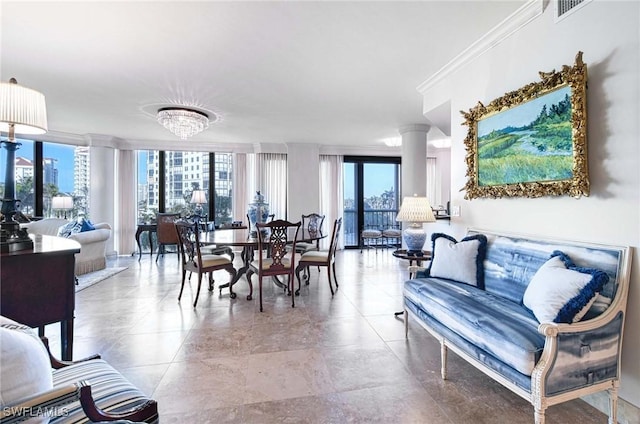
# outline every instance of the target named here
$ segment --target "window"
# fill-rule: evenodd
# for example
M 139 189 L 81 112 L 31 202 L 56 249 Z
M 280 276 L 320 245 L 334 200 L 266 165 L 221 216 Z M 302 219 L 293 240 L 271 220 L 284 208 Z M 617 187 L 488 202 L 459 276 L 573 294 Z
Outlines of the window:
M 201 205 L 208 217 L 212 217 L 216 224 L 226 223 L 232 221 L 231 208 L 231 178 L 232 154 L 224 153 L 217 154 L 202 152 L 152 151 L 138 151 L 138 222 L 152 222 L 159 211 L 179 213 L 183 216 L 189 216 L 193 214 L 196 205 L 191 203 L 192 190 L 206 190 L 208 203 Z M 216 172 L 219 167 L 223 169 L 227 178 L 216 177 Z M 209 165 L 213 157 L 215 166 L 212 170 Z M 214 181 L 214 186 L 210 187 L 210 181 Z M 187 165 L 195 162 L 197 165 Z

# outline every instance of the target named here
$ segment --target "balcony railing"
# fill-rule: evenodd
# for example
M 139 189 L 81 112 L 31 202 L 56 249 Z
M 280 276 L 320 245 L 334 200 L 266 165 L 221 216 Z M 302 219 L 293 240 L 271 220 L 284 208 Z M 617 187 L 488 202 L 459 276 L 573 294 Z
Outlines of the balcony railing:
M 369 209 L 364 211 L 364 223 L 363 228 L 368 229 L 376 229 L 383 230 L 389 228 L 400 228 L 399 223 L 395 221 L 398 211 L 397 209 Z M 359 246 L 360 242 L 359 238 L 360 230 L 357 225 L 357 217 L 356 210 L 352 209 L 345 209 L 343 221 L 344 235 L 345 246 Z

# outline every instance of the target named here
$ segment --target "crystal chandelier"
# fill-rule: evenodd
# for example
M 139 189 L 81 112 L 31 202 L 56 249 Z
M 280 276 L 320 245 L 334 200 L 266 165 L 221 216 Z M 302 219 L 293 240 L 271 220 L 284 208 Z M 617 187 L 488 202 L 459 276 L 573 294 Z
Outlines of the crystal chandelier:
M 209 117 L 205 113 L 191 109 L 167 107 L 158 110 L 157 121 L 170 131 L 184 140 L 199 133 L 208 128 L 209 124 Z

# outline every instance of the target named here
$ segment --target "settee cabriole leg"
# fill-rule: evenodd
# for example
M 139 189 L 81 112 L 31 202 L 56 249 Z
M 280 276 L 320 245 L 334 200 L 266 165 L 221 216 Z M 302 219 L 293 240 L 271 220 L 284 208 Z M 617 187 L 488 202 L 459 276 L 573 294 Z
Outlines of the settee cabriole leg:
M 409 318 L 407 309 L 405 308 L 403 312 L 405 336 L 405 339 L 408 339 L 409 323 Z
M 607 390 L 609 395 L 609 415 L 608 424 L 617 424 L 617 416 L 618 394 L 618 382 L 614 382 L 614 387 Z
M 441 339 L 441 378 L 446 381 L 447 375 L 446 367 L 447 363 L 447 356 L 448 350 L 443 339 L 442 341 Z
M 545 422 L 545 409 L 540 408 L 536 407 L 534 413 L 534 418 L 535 424 L 544 424 Z

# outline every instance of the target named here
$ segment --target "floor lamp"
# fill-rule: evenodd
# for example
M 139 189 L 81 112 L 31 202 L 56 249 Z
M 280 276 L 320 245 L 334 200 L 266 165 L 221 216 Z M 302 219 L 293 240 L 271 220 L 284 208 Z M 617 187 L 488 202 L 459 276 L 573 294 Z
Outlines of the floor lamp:
M 29 249 L 33 249 L 33 242 L 29 237 L 25 229 L 21 229 L 18 223 L 14 221 L 14 216 L 18 211 L 19 200 L 15 198 L 15 153 L 21 144 L 15 141 L 15 133 L 32 135 L 43 134 L 47 131 L 46 107 L 44 95 L 34 90 L 18 85 L 15 79 L 11 78 L 9 82 L 0 82 L 0 132 L 8 133 L 7 141 L 1 141 L 7 153 L 4 193 L 1 210 L 2 216 L 2 222 L 0 222 L 0 251 L 7 252 Z

